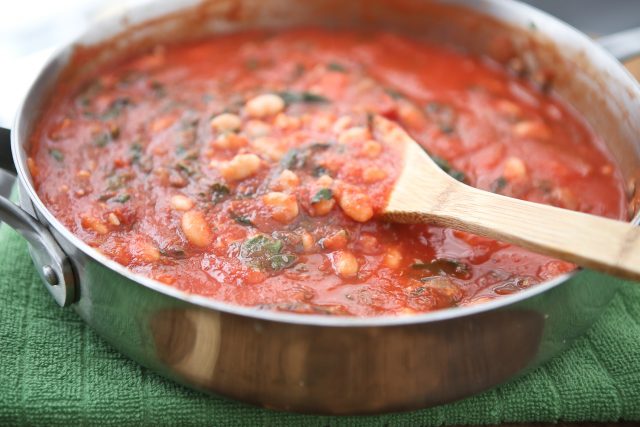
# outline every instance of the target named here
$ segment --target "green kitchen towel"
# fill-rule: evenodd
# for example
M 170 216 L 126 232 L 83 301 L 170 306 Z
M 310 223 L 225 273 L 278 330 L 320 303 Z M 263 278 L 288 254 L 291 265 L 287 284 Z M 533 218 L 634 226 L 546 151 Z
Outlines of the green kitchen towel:
M 533 421 L 591 421 L 640 420 L 640 286 L 628 285 L 622 289 L 597 323 L 566 352 L 530 374 L 501 387 L 453 404 L 418 411 L 377 416 L 337 417 L 305 416 L 257 408 L 224 398 L 207 396 L 175 384 L 136 364 L 109 347 L 70 310 L 57 307 L 40 282 L 28 256 L 25 242 L 4 224 L 0 233 L 0 425 L 44 425 L 48 426 L 91 425 L 191 425 L 348 426 L 371 425 L 429 426 Z

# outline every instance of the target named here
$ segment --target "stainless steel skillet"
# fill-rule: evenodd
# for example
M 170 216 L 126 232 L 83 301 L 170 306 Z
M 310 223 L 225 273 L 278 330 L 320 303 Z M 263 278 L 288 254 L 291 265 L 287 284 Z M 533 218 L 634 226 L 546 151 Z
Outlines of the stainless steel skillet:
M 33 260 L 49 291 L 60 305 L 72 307 L 86 322 L 116 348 L 147 367 L 188 386 L 269 407 L 306 412 L 344 414 L 414 409 L 458 399 L 502 383 L 536 366 L 558 353 L 591 324 L 613 296 L 619 282 L 585 270 L 557 278 L 528 290 L 481 305 L 406 317 L 354 318 L 289 314 L 239 307 L 191 295 L 133 273 L 84 244 L 51 215 L 35 192 L 25 163 L 29 137 L 47 98 L 61 78 L 72 78 L 117 57 L 153 44 L 245 28 L 314 25 L 337 27 L 384 27 L 455 46 L 519 68 L 535 79 L 538 70 L 554 66 L 554 89 L 578 109 L 608 144 L 630 186 L 630 197 L 635 200 L 635 183 L 640 174 L 640 87 L 615 59 L 582 34 L 550 16 L 522 4 L 501 0 L 464 1 L 386 0 L 308 0 L 304 2 L 281 0 L 210 0 L 202 3 L 161 1 L 103 22 L 76 41 L 98 54 L 72 77 L 64 70 L 73 57 L 74 45 L 65 47 L 43 69 L 19 111 L 12 133 L 12 147 L 20 193 L 20 208 L 0 197 L 0 218 L 25 236 L 30 243 Z M 611 37 L 608 47 L 617 48 L 623 45 Z

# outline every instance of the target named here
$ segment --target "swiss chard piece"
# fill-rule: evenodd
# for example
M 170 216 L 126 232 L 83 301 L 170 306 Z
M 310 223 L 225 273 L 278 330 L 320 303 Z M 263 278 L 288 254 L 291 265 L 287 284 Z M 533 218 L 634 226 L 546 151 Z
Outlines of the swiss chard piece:
M 135 164 L 139 163 L 143 153 L 143 148 L 141 144 L 137 142 L 136 142 L 131 145 L 129 150 L 131 163 Z
M 175 166 L 177 170 L 179 170 L 190 176 L 194 175 L 196 171 L 195 170 L 192 165 L 188 162 L 183 160 L 177 162 Z
M 106 146 L 111 140 L 111 138 L 110 134 L 106 132 L 102 132 L 94 136 L 92 140 L 92 144 L 96 146 L 101 148 Z
M 230 211 L 229 214 L 232 219 L 239 224 L 246 226 L 254 226 L 253 222 L 252 222 L 248 216 L 241 215 L 236 213 L 237 212 Z
M 288 151 L 282 158 L 280 161 L 280 165 L 285 169 L 290 169 L 290 170 L 303 168 L 307 160 L 308 154 L 304 149 L 293 148 Z
M 283 241 L 261 234 L 259 234 L 248 239 L 243 242 L 240 249 L 240 258 L 245 265 L 264 271 L 276 272 L 293 265 L 297 259 L 295 255 L 287 253 L 282 253 L 283 245 Z
M 294 91 L 284 91 L 277 94 L 284 100 L 286 104 L 301 103 L 313 103 L 318 104 L 324 103 L 328 103 L 331 101 L 329 99 L 321 95 L 310 92 L 304 91 L 300 92 Z
M 334 144 L 327 142 L 314 142 L 305 146 L 290 149 L 282 158 L 280 162 L 281 167 L 292 170 L 304 168 L 308 163 L 309 157 L 316 152 L 324 151 L 330 148 Z
M 396 89 L 389 87 L 384 89 L 385 92 L 392 98 L 397 100 L 398 99 L 403 99 L 407 97 L 400 91 Z
M 507 186 L 508 182 L 506 178 L 502 176 L 501 176 L 494 181 L 493 181 L 491 185 L 490 190 L 495 193 L 499 193 L 502 190 Z
M 109 130 L 102 131 L 94 134 L 92 138 L 92 144 L 100 148 L 104 147 L 111 142 L 119 138 L 120 134 L 120 128 L 117 126 L 111 126 Z
M 130 200 L 131 196 L 129 194 L 123 193 L 112 199 L 114 202 L 121 203 L 125 203 Z
M 319 165 L 319 166 L 314 167 L 312 171 L 312 175 L 315 177 L 320 177 L 324 175 L 329 175 L 329 177 L 331 173 L 330 172 L 326 167 L 322 166 Z
M 218 203 L 228 195 L 230 194 L 230 189 L 226 185 L 219 183 L 215 183 L 210 186 L 211 199 L 214 204 Z
M 331 71 L 341 72 L 343 73 L 347 72 L 347 68 L 343 65 L 337 62 L 329 62 L 327 65 L 327 69 Z
M 449 135 L 455 131 L 456 117 L 456 113 L 453 107 L 448 104 L 436 101 L 431 101 L 426 105 L 425 110 L 428 116 L 432 118 L 438 126 L 441 132 Z
M 411 268 L 417 270 L 426 270 L 433 275 L 449 275 L 461 278 L 469 277 L 470 271 L 468 265 L 455 259 L 445 258 L 437 258 L 427 263 L 423 262 L 417 262 L 411 265 Z
M 165 86 L 161 83 L 157 81 L 152 81 L 150 85 L 152 91 L 157 98 L 162 98 L 166 96 L 167 95 L 167 91 Z
M 332 189 L 328 188 L 323 188 L 319 190 L 314 195 L 311 200 L 311 203 L 314 204 L 318 203 L 324 200 L 328 200 L 332 199 L 333 195 Z
M 100 117 L 104 120 L 111 120 L 117 118 L 130 103 L 129 98 L 118 98 L 113 101 L 107 109 Z
M 58 162 L 63 162 L 64 160 L 64 154 L 59 150 L 54 148 L 49 150 L 49 154 Z

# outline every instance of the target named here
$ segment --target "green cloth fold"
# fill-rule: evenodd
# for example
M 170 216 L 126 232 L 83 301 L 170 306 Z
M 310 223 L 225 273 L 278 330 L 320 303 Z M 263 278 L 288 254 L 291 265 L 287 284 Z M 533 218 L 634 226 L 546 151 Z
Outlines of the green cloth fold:
M 37 277 L 23 240 L 3 224 L 0 234 L 0 425 L 151 425 L 267 425 L 350 426 L 369 425 L 436 426 L 440 425 L 495 424 L 503 422 L 640 420 L 640 286 L 628 285 L 622 289 L 596 324 L 568 350 L 537 370 L 506 385 L 456 403 L 414 412 L 361 417 L 323 417 L 283 413 L 252 407 L 220 397 L 210 397 L 177 385 L 134 363 L 111 348 L 86 326 L 72 310 L 57 307 Z

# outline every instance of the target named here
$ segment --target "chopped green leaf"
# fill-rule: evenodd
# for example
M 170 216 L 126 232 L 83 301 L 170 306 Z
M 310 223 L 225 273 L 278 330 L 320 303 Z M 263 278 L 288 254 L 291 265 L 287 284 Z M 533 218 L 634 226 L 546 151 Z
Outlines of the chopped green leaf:
M 131 163 L 139 163 L 140 160 L 142 156 L 143 148 L 141 144 L 137 142 L 135 142 L 130 146 L 130 150 L 129 150 L 131 154 L 130 159 L 131 159 Z
M 490 190 L 495 193 L 498 193 L 505 188 L 508 183 L 507 179 L 505 177 L 501 176 L 494 181 L 493 181 L 491 185 Z
M 328 200 L 332 199 L 333 195 L 332 189 L 328 188 L 322 188 L 312 197 L 311 201 L 312 205 L 318 203 L 323 200 Z
M 60 150 L 56 149 L 51 149 L 50 148 L 49 153 L 56 161 L 61 162 L 64 160 L 64 155 Z
M 159 251 L 162 256 L 179 259 L 185 258 L 186 254 L 184 250 L 184 249 L 178 247 L 172 246 L 171 247 L 161 248 L 160 247 Z
M 292 254 L 282 253 L 283 245 L 283 241 L 261 234 L 259 234 L 248 239 L 243 242 L 240 249 L 240 258 L 246 264 L 257 269 L 271 271 L 279 271 L 294 264 L 298 257 Z
M 341 64 L 337 62 L 331 62 L 327 64 L 327 69 L 331 71 L 341 72 L 343 73 L 347 72 L 347 68 Z
M 310 155 L 314 152 L 327 150 L 334 144 L 326 142 L 315 142 L 305 146 L 291 149 L 284 155 L 280 161 L 280 164 L 283 168 L 292 170 L 304 168 L 306 165 Z
M 312 175 L 315 177 L 319 177 L 325 175 L 330 175 L 330 171 L 323 166 L 317 166 L 313 168 Z
M 304 92 L 284 91 L 277 94 L 285 101 L 286 104 L 301 103 L 327 103 L 331 101 L 329 99 L 321 95 L 316 94 L 309 92 Z
M 167 93 L 166 88 L 163 84 L 157 81 L 152 81 L 151 84 L 151 88 L 153 92 L 156 97 L 161 98 L 165 97 Z
M 97 134 L 93 137 L 92 144 L 96 145 L 98 147 L 102 148 L 106 146 L 112 139 L 110 133 L 106 132 L 102 132 L 102 133 Z
M 135 177 L 132 172 L 122 172 L 117 174 L 113 174 L 109 176 L 107 182 L 108 190 L 113 191 L 123 188 L 128 181 Z
M 220 203 L 219 202 L 230 193 L 230 189 L 226 185 L 219 183 L 215 183 L 210 186 L 211 199 L 214 204 Z
M 230 217 L 239 224 L 247 226 L 254 226 L 253 222 L 248 218 L 250 217 L 240 215 L 232 211 L 230 211 Z
M 391 98 L 396 99 L 402 99 L 407 97 L 401 92 L 393 88 L 385 88 L 384 90 Z
M 309 145 L 308 148 L 313 151 L 323 151 L 329 149 L 332 145 L 332 143 L 326 142 L 314 142 Z
M 438 126 L 441 132 L 446 134 L 450 134 L 454 132 L 456 130 L 455 129 L 452 124 L 446 123 L 438 123 Z
M 431 101 L 426 105 L 425 110 L 427 114 L 437 125 L 442 133 L 449 134 L 453 133 L 455 131 L 456 115 L 454 108 L 448 104 L 436 101 Z
M 176 169 L 183 171 L 185 173 L 190 176 L 194 174 L 195 170 L 185 161 L 180 161 L 176 163 Z
M 292 265 L 296 261 L 297 257 L 292 254 L 278 254 L 270 257 L 270 269 L 274 271 L 279 271 Z
M 131 196 L 128 194 L 124 193 L 114 198 L 113 201 L 117 202 L 118 203 L 125 203 L 130 200 Z
M 99 196 L 98 200 L 103 202 L 106 201 L 115 196 L 115 193 L 110 191 L 108 191 Z
M 411 268 L 417 270 L 427 270 L 433 275 L 451 275 L 462 278 L 468 276 L 470 272 L 468 265 L 457 260 L 446 258 L 437 258 L 428 263 L 421 262 L 417 262 L 411 265 Z
M 121 114 L 125 107 L 127 107 L 130 103 L 129 98 L 118 98 L 113 101 L 107 109 L 102 115 L 101 118 L 104 120 L 109 120 L 117 118 Z
M 292 170 L 301 168 L 305 165 L 308 155 L 308 153 L 297 148 L 292 148 L 284 155 L 280 161 L 280 164 L 283 168 Z

